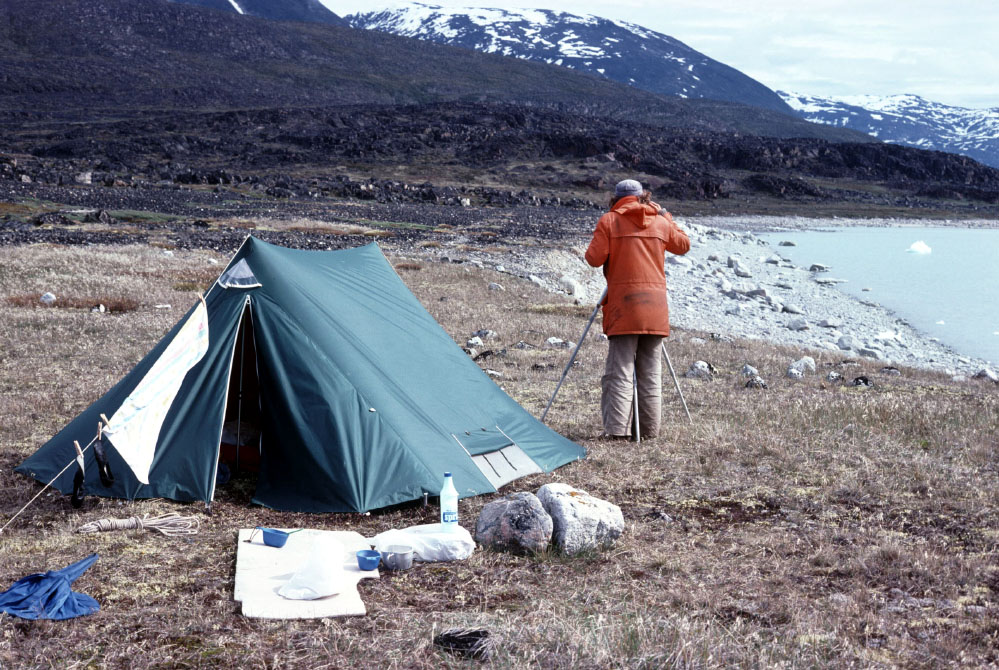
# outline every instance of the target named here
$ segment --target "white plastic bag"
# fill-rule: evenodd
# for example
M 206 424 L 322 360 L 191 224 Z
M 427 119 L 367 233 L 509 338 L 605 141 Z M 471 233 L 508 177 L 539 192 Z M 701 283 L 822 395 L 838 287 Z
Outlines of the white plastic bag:
M 381 533 L 370 539 L 370 543 L 379 551 L 386 551 L 389 545 L 408 545 L 414 549 L 414 560 L 428 562 L 463 560 L 471 556 L 475 548 L 475 543 L 468 530 L 460 526 L 452 530 L 442 530 L 440 522 L 399 529 L 392 529 Z
M 327 597 L 341 592 L 344 587 L 344 566 L 345 556 L 343 547 L 336 539 L 317 534 L 313 540 L 307 559 L 288 581 L 279 588 L 278 594 L 287 599 L 302 600 L 311 600 Z

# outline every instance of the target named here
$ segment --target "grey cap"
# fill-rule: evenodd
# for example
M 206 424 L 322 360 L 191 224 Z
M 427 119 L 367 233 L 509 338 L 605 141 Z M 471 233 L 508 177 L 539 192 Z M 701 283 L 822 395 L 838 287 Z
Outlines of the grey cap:
M 627 179 L 618 183 L 615 188 L 615 197 L 634 196 L 641 196 L 643 190 L 640 182 L 632 179 Z

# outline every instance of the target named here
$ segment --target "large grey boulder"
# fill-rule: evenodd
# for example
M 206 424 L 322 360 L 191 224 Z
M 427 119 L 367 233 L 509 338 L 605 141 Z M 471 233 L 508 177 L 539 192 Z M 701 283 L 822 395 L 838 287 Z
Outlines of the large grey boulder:
M 553 531 L 553 521 L 542 505 L 537 496 L 528 492 L 517 492 L 509 495 L 502 499 L 488 503 L 483 507 L 476 524 L 475 541 L 485 547 L 517 553 L 539 552 L 545 550 L 551 542 Z
M 787 322 L 786 326 L 788 329 L 796 331 L 807 330 L 809 327 L 808 321 L 802 317 L 796 317 Z
M 624 519 L 620 507 L 607 501 L 591 496 L 586 492 L 561 483 L 543 485 L 538 491 L 538 498 L 554 523 L 553 542 L 560 551 L 567 555 L 573 555 L 585 550 L 611 547 L 624 531 Z

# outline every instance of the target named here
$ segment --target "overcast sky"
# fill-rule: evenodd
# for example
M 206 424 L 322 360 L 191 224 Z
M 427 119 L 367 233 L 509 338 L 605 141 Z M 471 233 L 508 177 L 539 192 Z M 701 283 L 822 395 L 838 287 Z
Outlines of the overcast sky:
M 627 20 L 672 36 L 708 56 L 734 67 L 773 89 L 816 95 L 884 95 L 910 93 L 943 103 L 967 107 L 999 107 L 999 2 L 992 0 L 622 0 L 598 2 L 588 0 L 467 1 L 441 0 L 427 3 L 445 6 L 516 7 L 542 8 Z M 320 0 L 340 16 L 394 3 L 353 0 Z

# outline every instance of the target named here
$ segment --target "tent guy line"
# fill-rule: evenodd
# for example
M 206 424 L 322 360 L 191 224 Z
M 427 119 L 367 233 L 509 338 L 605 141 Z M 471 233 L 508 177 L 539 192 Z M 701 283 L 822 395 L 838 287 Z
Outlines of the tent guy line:
M 74 454 L 64 468 L 39 490 L 37 494 L 32 498 L 0 528 L 0 536 L 12 522 L 32 504 L 61 476 L 77 461 L 77 454 Z M 84 447 L 80 449 L 78 442 L 74 442 L 75 448 L 78 452 L 80 456 L 95 443 L 100 436 L 100 430 L 97 435 Z

